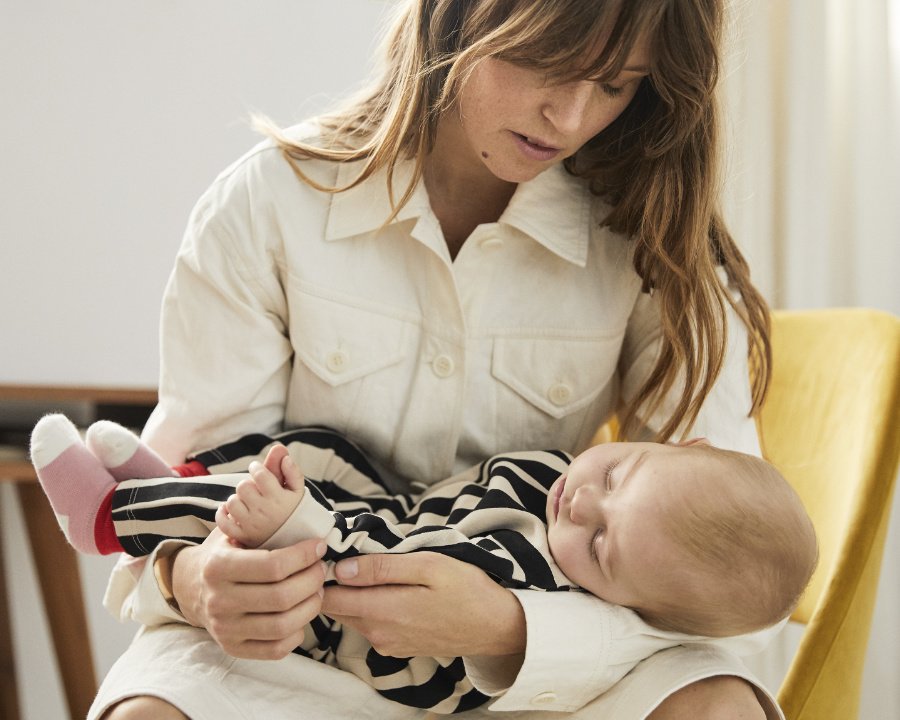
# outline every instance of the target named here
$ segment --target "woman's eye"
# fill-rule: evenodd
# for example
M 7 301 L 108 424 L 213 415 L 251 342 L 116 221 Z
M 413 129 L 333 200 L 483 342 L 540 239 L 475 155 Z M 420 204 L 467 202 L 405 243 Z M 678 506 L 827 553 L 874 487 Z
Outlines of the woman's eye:
M 600 84 L 603 91 L 607 96 L 612 97 L 617 97 L 623 94 L 624 90 L 625 90 L 624 86 L 614 86 L 606 82 Z

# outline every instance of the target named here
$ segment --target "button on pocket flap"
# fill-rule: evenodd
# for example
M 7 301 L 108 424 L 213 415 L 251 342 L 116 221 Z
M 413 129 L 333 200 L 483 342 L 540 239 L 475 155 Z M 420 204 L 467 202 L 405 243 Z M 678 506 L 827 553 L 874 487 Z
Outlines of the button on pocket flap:
M 563 339 L 533 338 L 497 338 L 494 343 L 492 362 L 492 375 L 535 406 L 552 417 L 561 418 L 585 407 L 596 397 L 612 376 L 616 366 L 619 338 Z
M 291 309 L 291 336 L 296 354 L 311 371 L 331 386 L 341 385 L 397 363 L 403 358 L 405 340 L 408 330 L 408 323 L 397 318 L 344 303 L 303 293 Z

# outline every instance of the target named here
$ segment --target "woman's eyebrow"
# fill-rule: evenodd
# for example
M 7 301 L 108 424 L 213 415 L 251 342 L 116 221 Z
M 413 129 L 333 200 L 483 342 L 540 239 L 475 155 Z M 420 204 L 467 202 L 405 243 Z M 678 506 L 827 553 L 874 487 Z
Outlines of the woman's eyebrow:
M 636 73 L 649 74 L 650 70 L 648 66 L 639 65 L 641 66 L 629 66 L 622 68 L 621 72 L 631 72 Z

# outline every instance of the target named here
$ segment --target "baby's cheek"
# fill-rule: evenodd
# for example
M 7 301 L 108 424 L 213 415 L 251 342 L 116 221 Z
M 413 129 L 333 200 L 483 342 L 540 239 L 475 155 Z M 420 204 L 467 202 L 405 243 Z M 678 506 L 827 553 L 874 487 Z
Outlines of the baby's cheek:
M 567 577 L 574 581 L 573 574 L 578 575 L 578 569 L 572 540 L 566 533 L 558 531 L 556 528 L 551 528 L 548 532 L 548 543 L 551 555 L 558 566 Z

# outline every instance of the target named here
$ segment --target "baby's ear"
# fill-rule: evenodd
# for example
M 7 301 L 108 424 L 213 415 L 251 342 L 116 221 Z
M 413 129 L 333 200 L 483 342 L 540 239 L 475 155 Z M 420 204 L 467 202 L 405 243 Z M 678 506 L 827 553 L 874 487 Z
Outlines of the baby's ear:
M 685 440 L 679 441 L 671 444 L 682 447 L 686 447 L 696 445 L 700 445 L 711 446 L 711 444 L 707 438 L 703 437 L 697 437 Z

